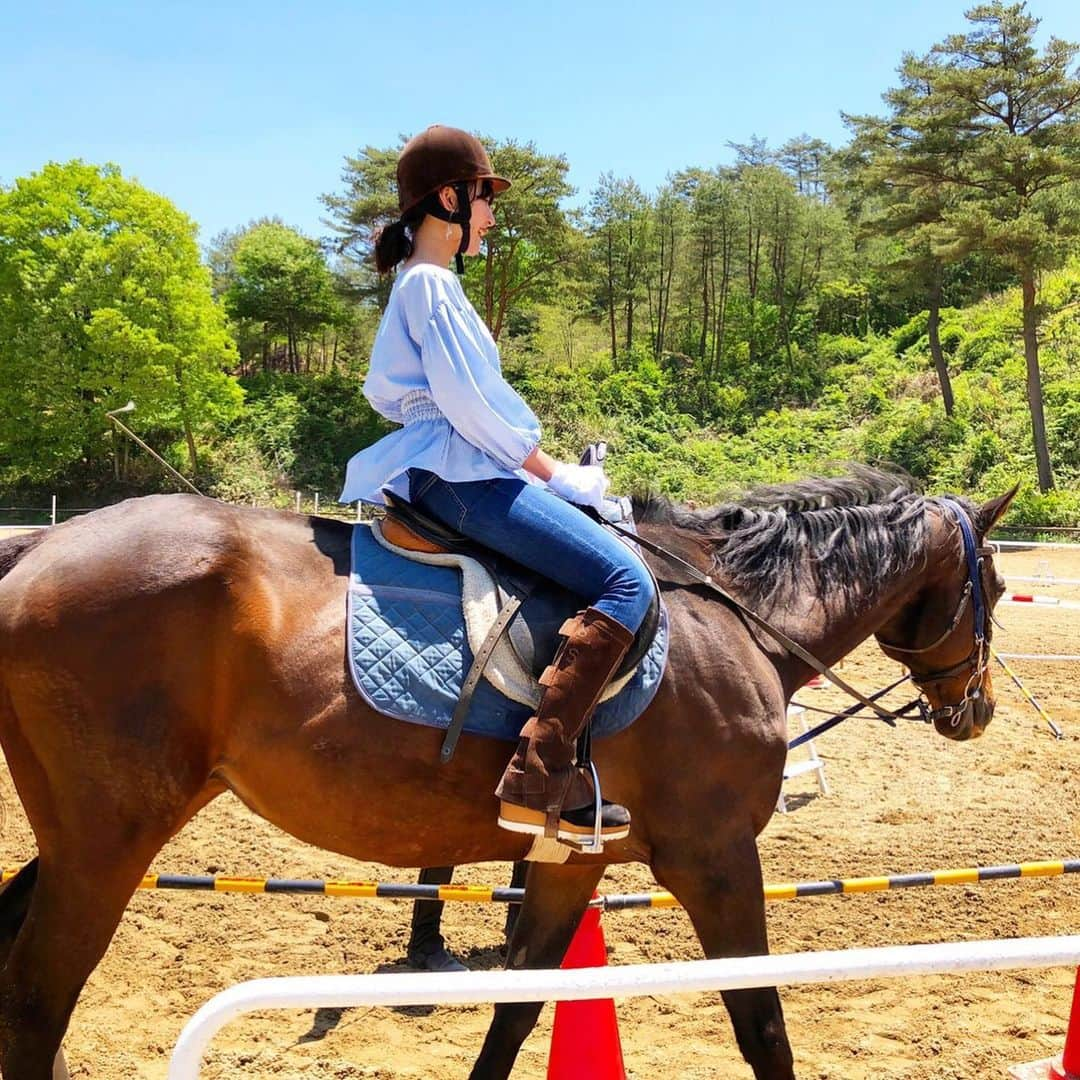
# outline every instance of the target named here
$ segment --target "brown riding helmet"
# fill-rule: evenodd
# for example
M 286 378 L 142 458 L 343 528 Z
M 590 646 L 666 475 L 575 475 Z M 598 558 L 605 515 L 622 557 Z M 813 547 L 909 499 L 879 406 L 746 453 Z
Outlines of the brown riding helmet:
M 496 195 L 511 186 L 511 182 L 494 174 L 488 154 L 479 140 L 464 130 L 442 125 L 433 125 L 407 141 L 400 155 L 397 166 L 397 180 L 400 210 L 403 214 L 421 202 L 424 198 L 443 187 L 475 180 L 489 180 Z

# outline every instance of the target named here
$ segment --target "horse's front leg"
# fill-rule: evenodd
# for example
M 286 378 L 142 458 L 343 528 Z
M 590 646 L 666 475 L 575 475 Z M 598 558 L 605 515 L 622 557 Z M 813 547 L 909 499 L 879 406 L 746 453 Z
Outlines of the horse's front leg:
M 573 865 L 532 864 L 526 882 L 526 895 L 508 947 L 507 968 L 539 969 L 557 967 L 561 962 L 590 899 L 603 873 L 604 866 L 591 864 Z M 470 1075 L 472 1080 L 504 1080 L 509 1077 L 521 1045 L 535 1026 L 543 1003 L 496 1004 L 493 1019 L 478 1059 Z
M 658 881 L 675 895 L 687 911 L 708 958 L 765 954 L 768 950 L 762 874 L 753 830 L 748 827 L 744 834 L 722 848 L 710 847 L 707 851 L 686 843 L 654 848 L 653 871 Z M 795 1080 L 792 1051 L 788 1042 L 779 996 L 775 987 L 724 992 L 722 996 L 731 1019 L 739 1047 L 757 1080 Z

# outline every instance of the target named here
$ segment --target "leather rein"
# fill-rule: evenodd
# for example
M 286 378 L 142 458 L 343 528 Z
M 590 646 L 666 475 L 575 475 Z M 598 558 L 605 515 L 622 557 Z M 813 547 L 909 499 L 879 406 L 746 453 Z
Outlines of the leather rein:
M 974 530 L 964 508 L 953 499 L 943 498 L 938 501 L 957 518 L 961 532 L 968 578 L 949 625 L 943 633 L 929 645 L 913 649 L 892 644 L 878 639 L 880 645 L 892 651 L 913 655 L 929 652 L 944 642 L 958 627 L 969 603 L 974 603 L 975 622 L 973 650 L 965 660 L 948 669 L 921 673 L 911 672 L 910 679 L 921 693 L 917 699 L 897 711 L 889 710 L 853 686 L 788 635 L 744 605 L 707 574 L 688 561 L 633 531 L 613 522 L 603 521 L 606 526 L 681 570 L 693 580 L 715 593 L 742 617 L 765 632 L 791 653 L 892 726 L 914 707 L 918 707 L 924 720 L 948 719 L 953 727 L 958 726 L 962 713 L 969 703 L 979 697 L 982 678 L 990 660 L 987 626 L 988 613 L 982 582 L 982 559 L 993 552 L 991 548 L 977 546 Z M 970 668 L 971 672 L 963 699 L 954 705 L 931 709 L 925 697 L 925 687 L 955 676 Z

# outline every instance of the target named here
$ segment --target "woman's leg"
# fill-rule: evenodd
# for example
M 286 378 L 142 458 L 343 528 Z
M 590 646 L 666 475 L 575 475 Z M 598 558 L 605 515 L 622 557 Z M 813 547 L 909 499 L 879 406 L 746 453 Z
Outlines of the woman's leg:
M 654 589 L 651 575 L 634 553 L 612 533 L 583 512 L 542 487 L 512 478 L 450 484 L 427 472 L 412 471 L 410 501 L 464 535 L 557 582 L 636 634 L 652 603 Z
M 595 793 L 590 773 L 573 765 L 576 739 L 589 720 L 603 690 L 619 666 L 652 601 L 652 578 L 631 551 L 596 522 L 544 489 L 511 479 L 450 484 L 425 473 L 413 478 L 412 502 L 464 534 L 534 569 L 593 602 L 587 610 L 568 620 L 561 629 L 564 639 L 552 663 L 541 676 L 543 695 L 536 714 L 525 725 L 516 751 L 496 791 L 501 800 L 499 823 L 507 829 L 580 843 L 592 835 L 596 824 Z M 621 838 L 629 833 L 629 813 L 621 806 L 605 802 L 601 808 L 601 835 L 607 839 Z

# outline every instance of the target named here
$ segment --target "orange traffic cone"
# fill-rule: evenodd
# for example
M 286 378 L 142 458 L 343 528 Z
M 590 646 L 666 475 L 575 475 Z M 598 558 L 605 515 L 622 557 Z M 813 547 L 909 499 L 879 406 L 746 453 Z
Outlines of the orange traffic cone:
M 611 999 L 557 1002 L 546 1080 L 626 1080 L 614 1003 Z M 606 966 L 606 949 L 600 922 L 600 909 L 591 907 L 586 910 L 561 965 L 561 969 L 569 969 Z

